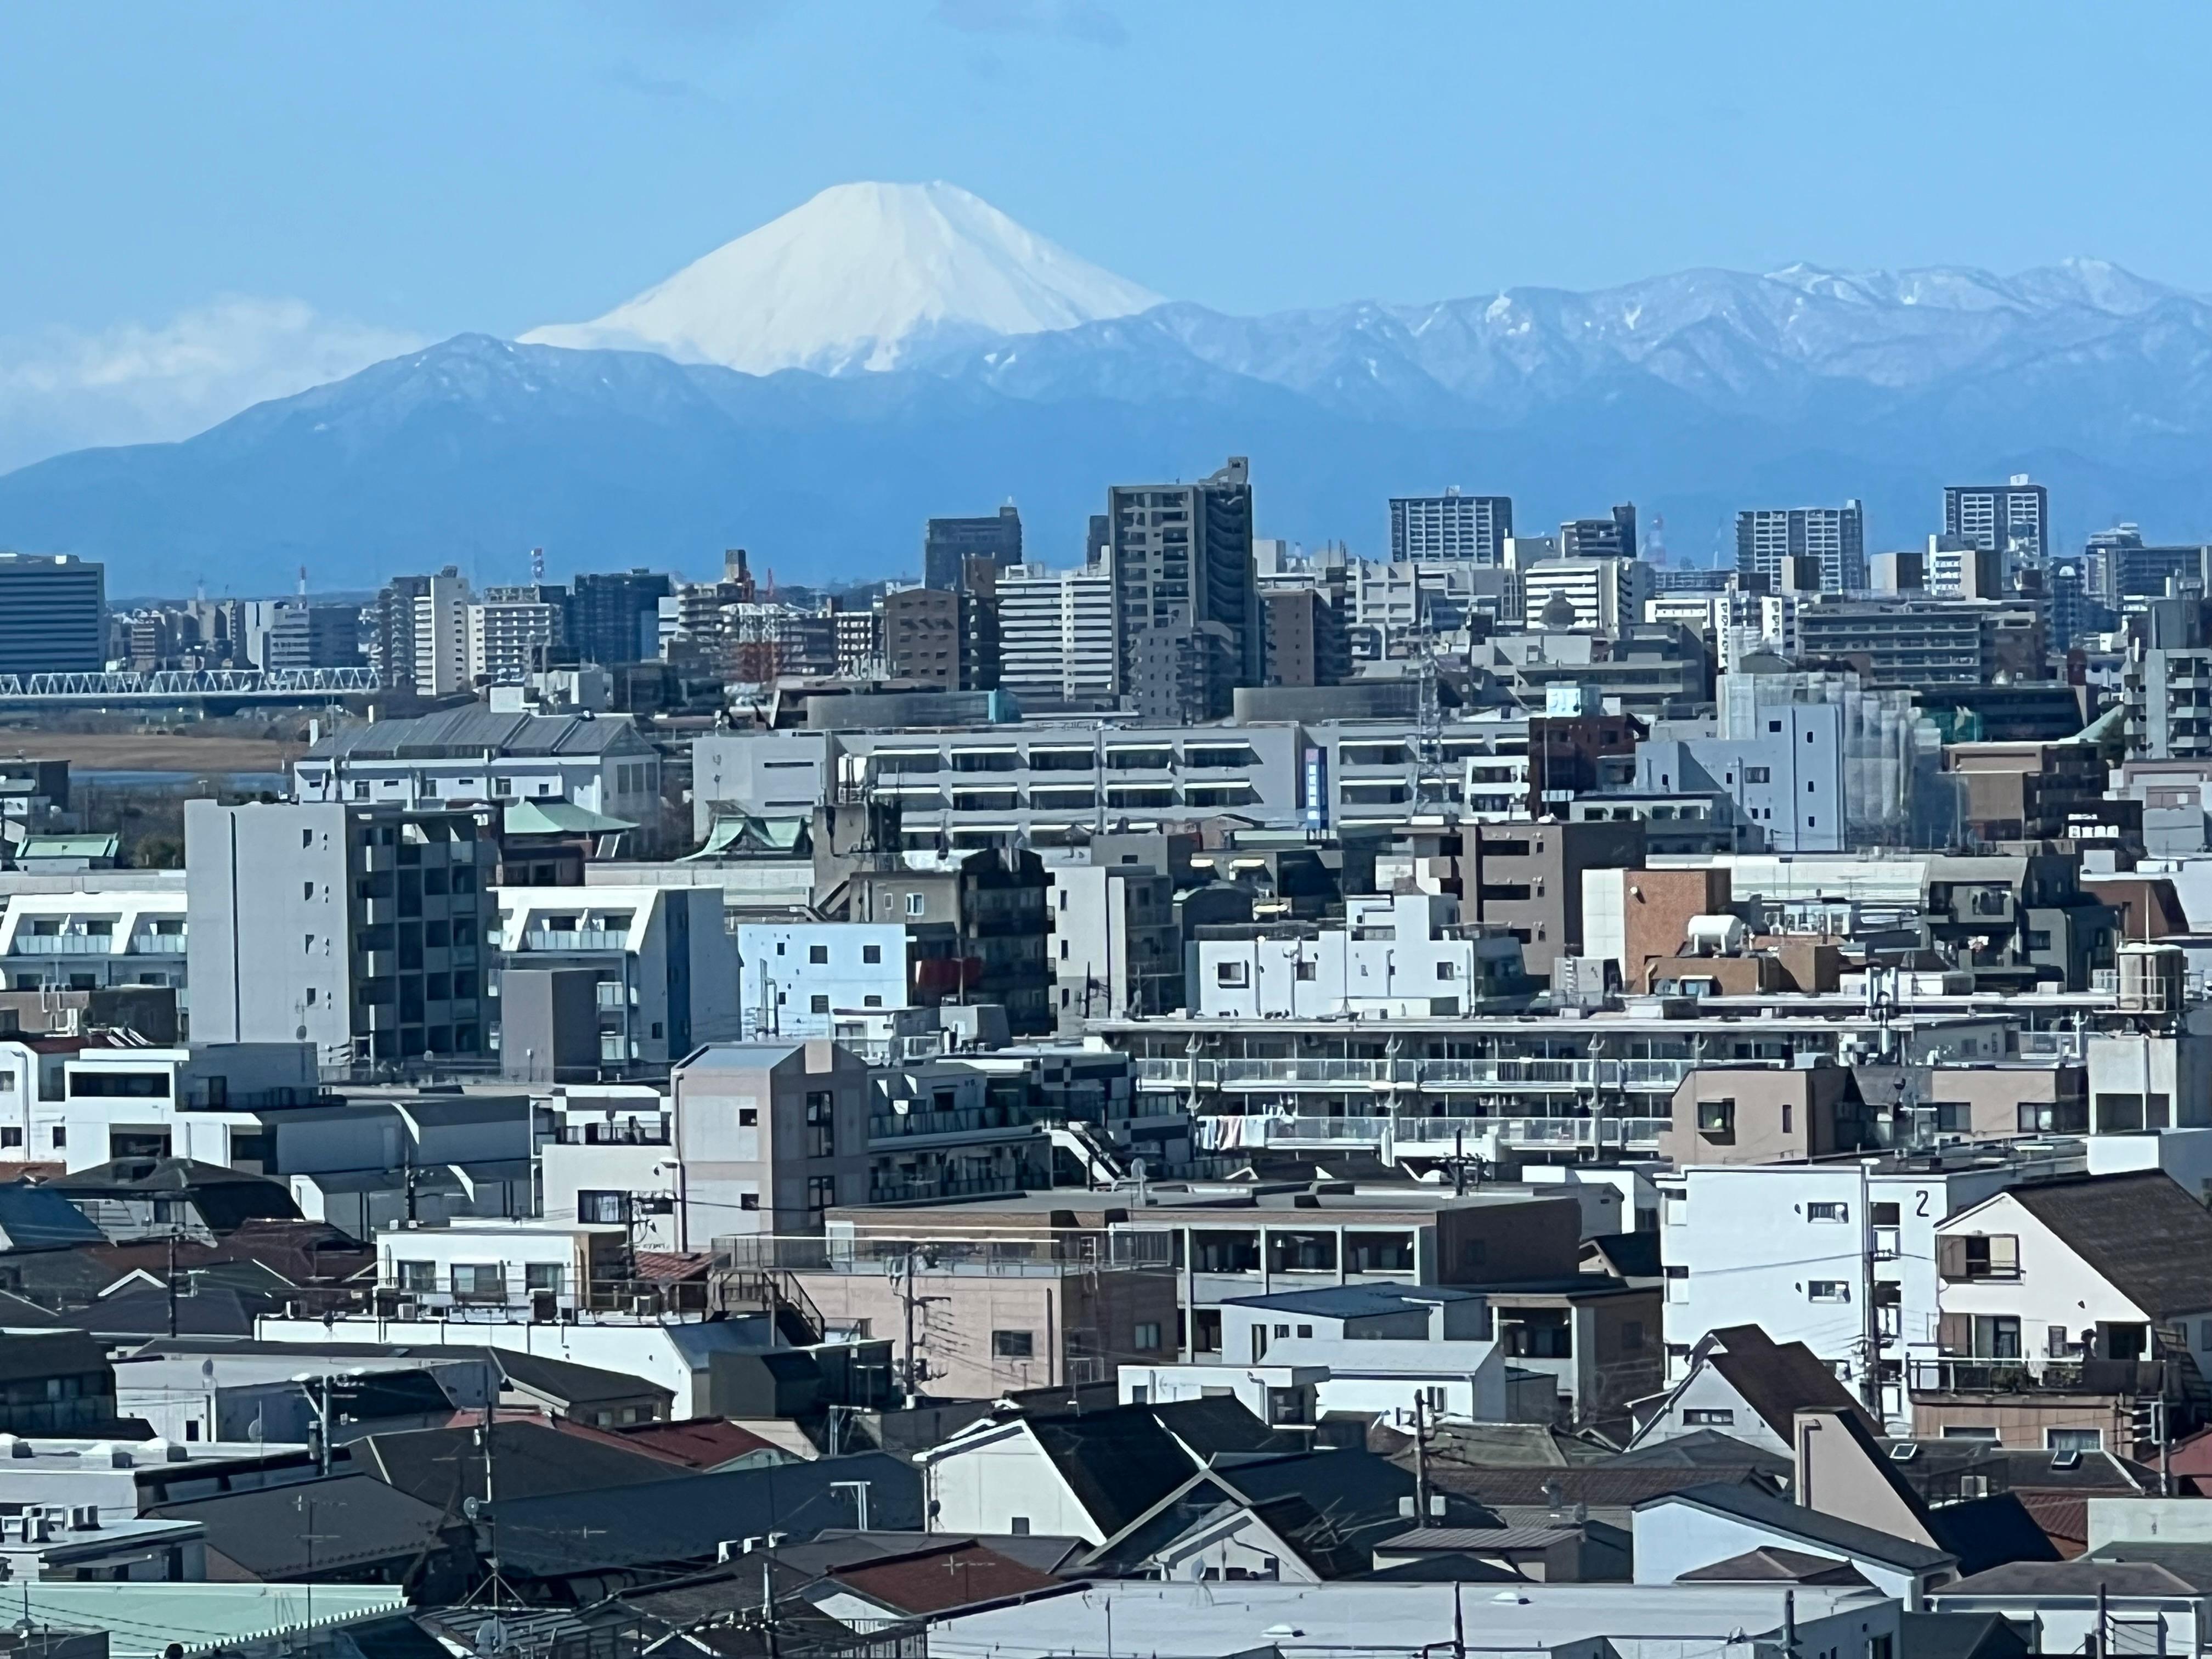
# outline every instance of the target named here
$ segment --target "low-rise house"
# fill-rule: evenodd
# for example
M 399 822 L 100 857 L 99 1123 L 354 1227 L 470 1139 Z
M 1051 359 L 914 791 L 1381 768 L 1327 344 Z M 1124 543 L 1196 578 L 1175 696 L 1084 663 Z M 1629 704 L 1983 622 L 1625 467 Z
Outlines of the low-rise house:
M 1993 1613 L 2032 1628 L 2040 1653 L 2201 1653 L 2212 1640 L 2212 1546 L 2202 1542 L 2110 1544 L 2065 1562 L 2012 1562 L 1945 1584 L 1931 1595 L 1929 1604 L 1936 1612 Z
M 2162 1400 L 2167 1432 L 2179 1437 L 2204 1420 L 2212 1395 L 2204 1377 L 2212 1363 L 2212 1286 L 2203 1266 L 2212 1256 L 2212 1214 L 2161 1170 L 2034 1182 L 2004 1191 L 1946 1218 L 1935 1230 L 1940 1305 L 1939 1354 L 1913 1367 L 1915 1434 L 1925 1439 L 1973 1432 L 2013 1446 L 2146 1453 L 2148 1423 L 2136 1424 L 2136 1405 Z
M 1794 1426 L 1798 1412 L 1816 1408 L 1866 1414 L 1827 1366 L 1801 1342 L 1777 1343 L 1758 1325 L 1740 1325 L 1709 1331 L 1692 1348 L 1688 1372 L 1665 1395 L 1638 1403 L 1638 1430 L 1629 1449 L 1638 1450 L 1717 1431 L 1741 1443 L 1795 1458 Z
M 153 1519 L 193 1525 L 204 1539 L 206 1576 L 218 1581 L 271 1583 L 340 1582 L 404 1585 L 428 1602 L 445 1601 L 467 1592 L 475 1563 L 473 1528 L 463 1516 L 401 1492 L 368 1473 L 348 1473 L 286 1486 L 227 1491 L 161 1504 L 149 1511 Z
M 1761 1549 L 1776 1548 L 1826 1558 L 1850 1565 L 1868 1584 L 1916 1611 L 1930 1591 L 1959 1577 L 1957 1556 L 1950 1552 L 1738 1486 L 1690 1487 L 1636 1505 L 1633 1534 L 1634 1578 L 1638 1584 L 1664 1584 Z

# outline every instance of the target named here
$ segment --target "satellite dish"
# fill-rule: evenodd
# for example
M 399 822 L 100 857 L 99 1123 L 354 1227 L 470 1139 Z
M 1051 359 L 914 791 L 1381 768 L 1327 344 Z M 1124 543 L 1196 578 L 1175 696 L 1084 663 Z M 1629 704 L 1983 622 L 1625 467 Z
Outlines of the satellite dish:
M 461 1507 L 465 1518 L 472 1522 L 477 1519 L 481 1504 L 481 1499 L 474 1496 L 470 1496 L 464 1498 Z

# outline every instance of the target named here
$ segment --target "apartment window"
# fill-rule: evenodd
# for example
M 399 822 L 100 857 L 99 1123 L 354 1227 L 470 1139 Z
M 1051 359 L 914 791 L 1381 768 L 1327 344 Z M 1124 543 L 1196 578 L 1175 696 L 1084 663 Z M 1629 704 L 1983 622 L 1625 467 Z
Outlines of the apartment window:
M 814 1091 L 806 1094 L 804 1110 L 806 1157 L 825 1158 L 836 1156 L 835 1117 L 835 1097 L 833 1091 Z
M 1870 1206 L 1871 1224 L 1878 1228 L 1899 1226 L 1901 1223 L 1901 1206 L 1893 1202 L 1876 1202 Z
M 2046 1431 L 2046 1449 L 2053 1451 L 2096 1452 L 2103 1450 L 2101 1431 L 2094 1428 L 2052 1428 Z
M 1733 1408 L 1690 1407 L 1682 1412 L 1682 1419 L 1686 1426 L 1698 1426 L 1723 1428 L 1732 1427 L 1735 1422 Z
M 925 898 L 923 893 L 911 892 L 905 896 L 905 914 L 910 917 L 921 917 L 925 914 Z
M 578 1193 L 577 1218 L 580 1223 L 604 1224 L 623 1224 L 627 1222 L 626 1206 L 627 1193 L 611 1190 L 585 1190 Z
M 1239 960 L 1217 963 L 1217 985 L 1228 988 L 1243 988 L 1248 984 L 1248 964 Z
M 0 1127 L 0 1148 L 21 1148 L 24 1144 L 24 1131 L 20 1127 Z
M 1134 1328 L 1133 1346 L 1139 1352 L 1158 1351 L 1162 1346 L 1162 1327 L 1158 1322 L 1139 1322 Z
M 1938 1275 L 1948 1280 L 2012 1279 L 2021 1276 L 2016 1236 L 1948 1237 L 1937 1240 Z
M 874 944 L 862 946 L 862 960 L 865 964 L 879 964 L 882 960 L 882 947 Z
M 994 1329 L 992 1334 L 992 1350 L 994 1358 L 1028 1359 L 1034 1357 L 1034 1332 L 1027 1329 Z M 1157 1326 L 1152 1328 L 1157 1335 Z
M 1808 1221 L 1841 1223 L 1848 1221 L 1848 1206 L 1845 1203 L 1835 1201 L 1812 1201 L 1806 1205 L 1806 1215 Z
M 65 1127 L 56 1126 L 52 1132 L 52 1144 L 56 1150 L 64 1148 L 67 1144 Z
M 739 1206 L 741 1211 L 751 1212 L 757 1211 L 759 1206 L 757 1192 L 746 1192 L 740 1194 Z
M 812 1176 L 808 1178 L 806 1188 L 808 1211 L 818 1213 L 836 1202 L 835 1178 L 831 1176 Z
M 1748 766 L 1744 769 L 1744 777 L 1747 784 L 1765 784 L 1771 782 L 1771 769 L 1766 767 L 1755 767 Z
M 452 1267 L 453 1293 L 458 1299 L 480 1302 L 500 1302 L 505 1299 L 504 1275 L 500 1263 L 457 1264 Z
M 1294 964 L 1294 980 L 1300 981 L 1316 981 L 1318 976 L 1318 963 L 1300 958 Z
M 1733 1133 L 1735 1124 L 1735 1103 L 1732 1098 L 1701 1101 L 1698 1103 L 1698 1127 L 1700 1133 L 1718 1135 Z
M 1815 1302 L 1842 1303 L 1850 1301 L 1848 1286 L 1845 1281 L 1818 1279 L 1808 1281 L 1807 1292 L 1808 1300 Z
M 814 945 L 808 947 L 808 959 L 811 964 L 826 965 L 829 960 L 829 951 L 826 945 Z
M 816 1014 L 825 1014 L 830 1012 L 830 997 L 824 994 L 814 994 L 810 995 L 810 1012 Z
M 564 1274 L 562 1267 L 559 1263 L 541 1262 L 525 1264 L 525 1286 L 526 1291 L 532 1293 L 550 1292 L 557 1294 L 562 1288 Z M 611 1194 L 619 1199 L 623 1194 Z
M 395 1273 L 398 1287 L 404 1291 L 420 1294 L 434 1291 L 436 1279 L 435 1264 L 431 1261 L 410 1260 L 395 1262 Z

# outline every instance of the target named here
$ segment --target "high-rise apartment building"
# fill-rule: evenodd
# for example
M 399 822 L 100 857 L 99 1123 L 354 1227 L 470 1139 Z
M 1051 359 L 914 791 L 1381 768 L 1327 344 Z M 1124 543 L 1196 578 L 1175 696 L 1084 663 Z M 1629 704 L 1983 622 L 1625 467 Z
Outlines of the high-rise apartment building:
M 672 593 L 670 577 L 640 568 L 626 572 L 578 574 L 574 580 L 568 606 L 568 637 L 582 662 L 606 666 L 649 660 L 657 656 L 659 602 Z
M 1639 547 L 1636 510 L 1632 503 L 1615 505 L 1609 518 L 1569 520 L 1560 525 L 1558 553 L 1563 558 L 1638 558 Z
M 557 585 L 491 586 L 465 609 L 465 672 L 471 684 L 519 684 L 549 665 L 552 652 L 567 645 L 568 595 Z
M 2007 555 L 2008 564 L 2045 562 L 2051 551 L 2047 489 L 2020 473 L 2001 485 L 1945 487 L 1943 503 L 1943 534 L 1979 548 Z
M 276 671 L 356 666 L 362 661 L 362 609 L 351 605 L 319 605 L 296 599 L 278 607 L 264 637 L 264 666 Z
M 469 689 L 468 626 L 471 595 L 468 581 L 451 568 L 425 580 L 424 588 L 412 599 L 412 684 L 417 694 L 426 696 L 444 696 Z
M 927 522 L 924 554 L 924 586 L 952 592 L 963 587 L 965 562 L 972 558 L 986 558 L 1003 568 L 1023 562 L 1022 525 L 1017 508 L 1010 502 L 990 517 L 932 518 Z
M 1438 496 L 1395 498 L 1390 499 L 1390 562 L 1463 559 L 1487 568 L 1502 564 L 1504 541 L 1513 534 L 1511 500 L 1507 496 L 1466 495 L 1455 486 Z
M 1317 586 L 1269 591 L 1261 596 L 1266 621 L 1266 684 L 1272 686 L 1316 687 L 1335 685 L 1351 678 L 1351 647 L 1345 607 L 1333 601 L 1330 594 Z
M 1121 692 L 1125 705 L 1148 720 L 1184 724 L 1230 716 L 1235 688 L 1261 684 L 1264 678 L 1264 626 L 1254 559 L 1253 503 L 1247 459 L 1239 456 L 1197 484 L 1115 486 L 1109 491 L 1112 571 L 1119 637 Z
M 107 633 L 103 565 L 71 556 L 0 553 L 0 674 L 100 672 L 106 661 Z
M 1808 557 L 1819 561 L 1821 592 L 1863 592 L 1867 586 L 1863 507 L 1856 498 L 1838 507 L 1750 509 L 1739 512 L 1736 526 L 1736 568 L 1739 577 L 1765 577 L 1769 591 L 1779 591 L 1785 559 Z
M 1061 570 L 1026 564 L 1001 573 L 995 581 L 1001 658 L 1000 684 L 1030 709 L 1055 703 L 1110 708 L 1117 690 L 1117 655 L 1112 580 L 1103 569 L 1095 567 Z
M 199 799 L 185 803 L 187 933 L 195 1040 L 206 1042 L 313 1042 L 324 1064 L 332 1066 L 483 1054 L 486 995 L 484 942 L 495 914 L 490 890 L 499 848 L 489 809 L 416 811 L 368 805 L 262 803 L 232 805 Z
M 878 607 L 878 647 L 886 672 L 893 678 L 935 684 L 949 690 L 988 690 L 999 687 L 1000 666 L 995 621 L 981 595 L 924 587 L 901 590 L 884 596 Z

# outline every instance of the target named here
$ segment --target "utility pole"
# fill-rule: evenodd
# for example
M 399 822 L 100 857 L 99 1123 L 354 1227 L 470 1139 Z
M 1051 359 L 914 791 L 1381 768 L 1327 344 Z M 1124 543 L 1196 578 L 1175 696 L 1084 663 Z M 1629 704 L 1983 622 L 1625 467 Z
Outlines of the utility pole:
M 1425 1527 L 1429 1524 L 1430 1497 L 1426 1450 L 1425 1395 L 1416 1391 L 1414 1409 L 1416 1480 L 1415 1505 L 1415 1527 Z
M 167 1237 L 167 1267 L 165 1279 L 167 1298 L 167 1334 L 173 1340 L 178 1336 L 179 1313 L 176 1279 L 177 1265 L 176 1261 L 177 1234 L 173 1226 Z

